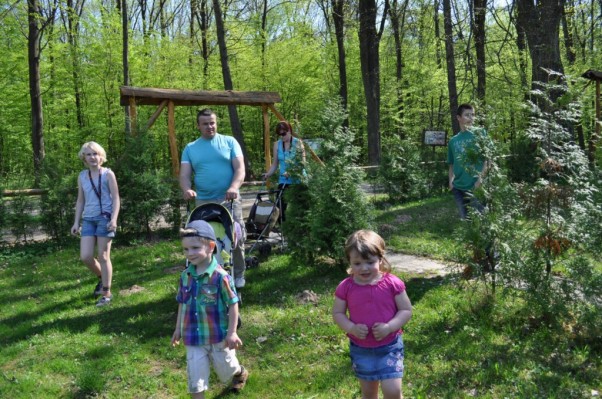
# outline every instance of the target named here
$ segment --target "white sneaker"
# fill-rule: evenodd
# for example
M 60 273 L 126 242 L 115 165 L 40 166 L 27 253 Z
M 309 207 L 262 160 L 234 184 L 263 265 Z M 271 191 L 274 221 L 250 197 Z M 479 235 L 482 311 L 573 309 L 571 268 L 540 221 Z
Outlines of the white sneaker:
M 235 278 L 235 287 L 238 288 L 242 288 L 244 287 L 246 282 L 244 277 L 237 277 L 239 278 Z

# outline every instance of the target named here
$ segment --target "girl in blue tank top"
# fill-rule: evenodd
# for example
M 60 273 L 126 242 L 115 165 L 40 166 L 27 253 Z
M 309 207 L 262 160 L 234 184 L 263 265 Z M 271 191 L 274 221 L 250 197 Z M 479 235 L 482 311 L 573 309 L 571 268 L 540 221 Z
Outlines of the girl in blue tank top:
M 112 239 L 115 235 L 120 207 L 120 200 L 117 182 L 114 174 L 110 169 L 101 167 L 106 159 L 106 152 L 100 145 L 94 142 L 86 142 L 78 153 L 79 158 L 83 161 L 87 168 L 78 175 L 78 197 L 76 203 L 74 223 L 71 229 L 71 234 L 76 235 L 81 232 L 80 247 L 80 257 L 84 264 L 99 278 L 94 291 L 94 296 L 100 296 L 96 306 L 105 306 L 109 304 L 112 298 L 111 288 L 112 274 L 112 264 L 110 258 L 110 251 Z M 93 253 L 97 246 L 97 256 Z M 80 220 L 82 225 L 80 230 Z

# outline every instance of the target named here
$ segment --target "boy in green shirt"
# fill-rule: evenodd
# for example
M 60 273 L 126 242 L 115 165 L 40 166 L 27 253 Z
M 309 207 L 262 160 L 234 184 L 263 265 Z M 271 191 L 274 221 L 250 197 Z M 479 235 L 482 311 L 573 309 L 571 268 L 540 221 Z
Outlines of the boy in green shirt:
M 451 138 L 448 144 L 448 151 L 447 162 L 449 165 L 449 187 L 453 194 L 460 213 L 461 219 L 466 219 L 468 212 L 467 207 L 470 206 L 479 212 L 483 211 L 484 207 L 474 195 L 472 191 L 481 186 L 483 178 L 487 169 L 487 162 L 479 151 L 476 134 L 487 135 L 483 129 L 479 132 L 472 128 L 474 116 L 474 109 L 472 105 L 468 104 L 461 104 L 458 108 L 457 113 L 457 117 L 460 127 L 458 134 Z

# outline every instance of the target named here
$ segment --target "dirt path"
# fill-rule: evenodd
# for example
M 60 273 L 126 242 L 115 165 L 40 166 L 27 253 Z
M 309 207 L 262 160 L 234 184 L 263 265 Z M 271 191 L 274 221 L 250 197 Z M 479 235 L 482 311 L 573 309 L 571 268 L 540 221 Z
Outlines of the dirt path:
M 405 254 L 397 253 L 387 253 L 386 257 L 389 261 L 394 269 L 399 271 L 424 275 L 430 277 L 443 276 L 448 274 L 452 271 L 451 267 L 440 262 L 428 258 Z

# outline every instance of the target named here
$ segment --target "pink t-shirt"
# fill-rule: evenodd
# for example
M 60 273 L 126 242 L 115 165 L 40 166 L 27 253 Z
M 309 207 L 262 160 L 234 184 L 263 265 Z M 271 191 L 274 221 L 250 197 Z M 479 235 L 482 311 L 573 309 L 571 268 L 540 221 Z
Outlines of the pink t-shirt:
M 394 317 L 398 310 L 394 298 L 405 290 L 405 284 L 395 275 L 388 273 L 384 273 L 380 281 L 373 285 L 360 285 L 354 282 L 353 277 L 351 276 L 342 281 L 335 290 L 335 296 L 340 299 L 346 302 L 349 318 L 354 323 L 367 325 L 370 330 L 366 338 L 362 340 L 352 335 L 347 334 L 351 341 L 361 347 L 376 347 L 385 345 L 393 341 L 401 332 L 401 330 L 391 333 L 383 339 L 379 341 L 376 340 L 371 330 L 372 326 L 378 322 L 387 323 Z

